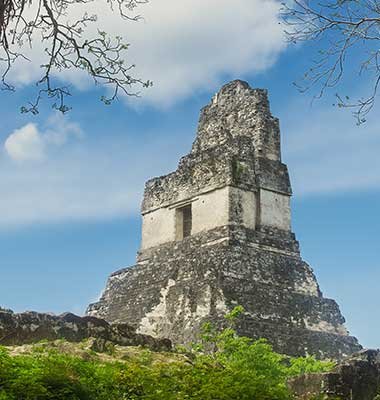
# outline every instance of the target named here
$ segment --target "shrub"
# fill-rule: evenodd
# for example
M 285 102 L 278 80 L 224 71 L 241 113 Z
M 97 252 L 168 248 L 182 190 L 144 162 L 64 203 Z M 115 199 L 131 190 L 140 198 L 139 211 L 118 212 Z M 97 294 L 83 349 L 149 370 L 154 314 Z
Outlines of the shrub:
M 80 357 L 61 353 L 56 349 L 36 347 L 36 351 L 32 353 L 11 357 L 5 348 L 0 348 L 0 400 L 191 400 L 290 400 L 292 396 L 287 387 L 286 382 L 289 377 L 308 372 L 328 371 L 334 364 L 328 362 L 321 362 L 311 357 L 290 359 L 274 352 L 271 346 L 263 339 L 255 341 L 245 337 L 239 337 L 233 328 L 234 321 L 243 310 L 239 307 L 226 316 L 229 326 L 219 332 L 210 323 L 204 326 L 200 342 L 193 345 L 186 361 L 156 362 L 149 351 L 141 351 L 140 356 L 124 361 L 107 362 L 94 358 L 87 360 Z

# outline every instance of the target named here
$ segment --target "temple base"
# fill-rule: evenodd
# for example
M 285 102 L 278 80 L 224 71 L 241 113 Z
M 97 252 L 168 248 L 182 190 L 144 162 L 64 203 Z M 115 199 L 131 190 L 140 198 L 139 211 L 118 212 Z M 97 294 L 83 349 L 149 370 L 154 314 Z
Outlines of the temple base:
M 350 336 L 344 326 L 344 320 L 336 302 L 323 297 L 311 268 L 301 259 L 297 242 L 292 233 L 265 229 L 255 231 L 239 226 L 226 226 L 186 238 L 181 241 L 159 246 L 139 254 L 136 266 L 118 271 L 109 278 L 106 289 L 99 302 L 90 305 L 87 313 L 104 319 L 110 322 L 124 322 L 135 326 L 138 332 L 158 337 L 170 338 L 174 343 L 187 344 L 197 339 L 203 322 L 210 321 L 220 326 L 224 323 L 224 315 L 236 305 L 242 305 L 245 311 L 237 327 L 238 333 L 253 338 L 267 338 L 277 352 L 294 356 L 315 355 L 320 358 L 330 358 L 339 359 L 361 349 L 356 339 Z

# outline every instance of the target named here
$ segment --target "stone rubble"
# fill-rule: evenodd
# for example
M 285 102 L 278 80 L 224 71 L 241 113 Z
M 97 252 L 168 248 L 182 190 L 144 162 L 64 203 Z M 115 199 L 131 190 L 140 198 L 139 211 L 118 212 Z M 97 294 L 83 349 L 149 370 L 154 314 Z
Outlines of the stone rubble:
M 105 321 L 97 318 L 88 316 L 80 317 L 71 313 L 66 313 L 58 316 L 54 315 L 34 312 L 14 313 L 10 310 L 0 309 L 0 345 L 7 346 L 13 346 L 27 344 L 36 343 L 42 340 L 47 340 L 51 341 L 59 339 L 64 339 L 70 342 L 80 342 L 85 339 L 90 338 L 98 339 L 98 341 L 109 342 L 124 346 L 143 346 L 156 351 L 167 351 L 171 350 L 171 342 L 167 339 L 156 339 L 150 336 L 135 333 L 135 329 L 126 324 L 119 324 L 111 325 Z

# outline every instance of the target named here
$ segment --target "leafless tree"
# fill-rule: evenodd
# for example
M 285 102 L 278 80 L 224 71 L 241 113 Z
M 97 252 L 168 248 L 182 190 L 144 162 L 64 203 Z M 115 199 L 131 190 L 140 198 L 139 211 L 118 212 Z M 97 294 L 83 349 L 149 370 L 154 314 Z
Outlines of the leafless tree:
M 356 100 L 351 100 L 349 96 L 336 94 L 338 106 L 352 108 L 359 124 L 365 122 L 366 116 L 374 106 L 380 82 L 380 0 L 290 0 L 283 4 L 283 19 L 286 25 L 286 32 L 288 40 L 293 43 L 306 42 L 314 42 L 318 53 L 310 68 L 305 74 L 304 79 L 297 85 L 300 90 L 304 91 L 314 87 L 318 88 L 316 96 L 321 98 L 327 89 L 337 87 L 349 73 L 349 78 L 354 78 L 356 73 L 369 83 L 369 89 L 365 96 Z
M 99 30 L 92 36 L 88 33 L 87 26 L 96 22 L 98 16 L 85 13 L 80 17 L 69 23 L 68 14 L 75 8 L 89 3 L 94 0 L 0 0 L 0 72 L 2 89 L 9 90 L 15 90 L 14 86 L 9 82 L 9 77 L 15 62 L 22 58 L 27 59 L 25 51 L 26 46 L 33 46 L 33 40 L 41 40 L 44 45 L 45 59 L 41 67 L 41 76 L 38 80 L 36 98 L 27 105 L 21 108 L 22 112 L 38 113 L 39 104 L 42 98 L 46 97 L 53 101 L 53 107 L 64 113 L 70 109 L 65 100 L 70 94 L 70 88 L 61 85 L 59 80 L 53 78 L 61 71 L 71 69 L 77 69 L 85 71 L 93 80 L 95 84 L 103 84 L 110 88 L 110 95 L 100 97 L 105 104 L 110 104 L 122 92 L 127 95 L 137 95 L 136 86 L 147 87 L 151 85 L 151 81 L 144 81 L 133 76 L 134 64 L 126 64 L 126 54 L 128 46 L 119 35 L 112 39 L 106 32 Z M 104 5 L 112 8 L 115 12 L 115 18 L 122 18 L 126 20 L 135 21 L 139 20 L 140 16 L 133 16 L 136 6 L 149 0 L 104 0 Z

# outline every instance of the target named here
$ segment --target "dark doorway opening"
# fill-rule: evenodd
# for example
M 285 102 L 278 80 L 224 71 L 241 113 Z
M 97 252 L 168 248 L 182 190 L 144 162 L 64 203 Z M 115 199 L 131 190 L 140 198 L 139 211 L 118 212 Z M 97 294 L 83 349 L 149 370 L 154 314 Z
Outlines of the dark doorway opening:
M 192 209 L 191 204 L 183 207 L 179 208 L 176 210 L 177 218 L 177 239 L 181 240 L 182 239 L 186 237 L 191 236 L 192 226 Z

